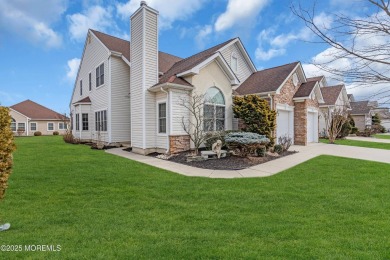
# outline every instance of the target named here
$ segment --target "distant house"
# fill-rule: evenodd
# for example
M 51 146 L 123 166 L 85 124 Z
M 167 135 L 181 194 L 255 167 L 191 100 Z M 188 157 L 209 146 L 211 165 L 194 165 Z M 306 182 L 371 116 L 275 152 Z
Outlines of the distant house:
M 390 132 L 390 113 L 389 108 L 377 107 L 372 109 L 373 114 L 378 114 L 379 117 L 381 121 L 381 125 L 386 129 L 386 131 Z
M 53 131 L 57 131 L 61 134 L 65 133 L 65 132 L 68 127 L 70 120 L 66 117 L 48 108 L 41 105 L 30 100 L 26 100 L 24 101 L 9 107 L 12 120 L 11 124 L 11 128 L 15 135 L 31 136 L 34 135 L 34 132 L 39 131 L 44 135 L 53 135 Z
M 359 131 L 363 131 L 368 128 L 371 128 L 372 124 L 373 107 L 371 106 L 370 105 L 369 101 L 353 101 L 355 102 L 350 102 L 351 108 L 350 114 L 354 120 L 355 124 Z

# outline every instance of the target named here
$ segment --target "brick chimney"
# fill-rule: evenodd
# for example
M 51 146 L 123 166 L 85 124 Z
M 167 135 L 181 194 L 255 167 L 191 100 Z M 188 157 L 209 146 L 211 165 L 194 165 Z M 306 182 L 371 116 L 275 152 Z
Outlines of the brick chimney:
M 141 1 L 140 6 L 130 18 L 130 33 L 131 37 L 130 44 L 130 91 L 131 97 L 130 101 L 131 115 L 131 139 L 133 151 L 144 154 L 148 153 L 148 149 L 156 147 L 156 108 L 155 95 L 146 90 L 158 82 L 158 11 L 148 6 L 145 1 Z

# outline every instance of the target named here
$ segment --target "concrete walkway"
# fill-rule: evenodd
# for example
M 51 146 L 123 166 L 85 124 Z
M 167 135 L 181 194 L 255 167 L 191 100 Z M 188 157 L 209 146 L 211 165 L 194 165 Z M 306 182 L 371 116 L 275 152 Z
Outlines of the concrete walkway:
M 357 136 L 355 137 L 346 137 L 347 140 L 364 141 L 372 142 L 385 143 L 390 143 L 390 139 L 381 139 L 373 137 L 361 137 Z
M 151 157 L 137 154 L 131 152 L 123 151 L 123 148 L 117 148 L 106 150 L 106 152 L 112 154 L 140 162 L 160 168 L 181 174 L 187 176 L 217 178 L 231 178 L 254 177 L 264 177 L 271 176 L 285 170 L 311 159 L 320 155 L 330 155 L 367 160 L 375 161 L 379 162 L 390 163 L 390 150 L 377 149 L 339 145 L 332 145 L 320 143 L 314 143 L 307 146 L 293 146 L 289 149 L 292 150 L 298 151 L 298 153 L 262 164 L 241 170 L 220 170 L 202 169 Z

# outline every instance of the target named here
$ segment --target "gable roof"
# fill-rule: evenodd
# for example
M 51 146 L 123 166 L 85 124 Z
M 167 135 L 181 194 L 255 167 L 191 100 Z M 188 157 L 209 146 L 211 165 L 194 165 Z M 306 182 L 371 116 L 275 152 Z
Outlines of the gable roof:
M 351 108 L 352 109 L 350 113 L 352 115 L 361 115 L 370 113 L 371 109 L 368 105 L 369 105 L 369 101 L 359 101 L 355 102 L 350 102 Z
M 307 78 L 308 83 L 310 81 L 320 81 L 324 78 L 323 74 L 322 76 L 318 76 Z
M 88 96 L 84 98 L 73 103 L 73 104 L 82 103 L 91 103 L 90 97 Z
M 300 62 L 294 62 L 292 63 L 280 66 L 259 71 L 254 73 L 245 80 L 236 90 L 240 95 L 244 95 L 251 94 L 273 92 L 278 90 L 278 89 Z
M 186 85 L 191 86 L 191 84 L 179 77 L 177 75 L 186 71 L 198 65 L 213 55 L 218 52 L 218 50 L 236 39 L 234 38 L 205 50 L 189 57 L 181 60 L 175 63 L 164 75 L 160 77 L 158 84 L 169 83 L 174 83 Z
M 111 51 L 118 52 L 122 54 L 129 62 L 130 60 L 130 42 L 101 32 L 90 29 L 90 30 L 107 48 Z M 163 52 L 159 51 L 159 71 L 164 73 L 170 69 L 174 63 L 179 62 L 182 58 Z
M 298 98 L 309 97 L 317 83 L 317 81 L 311 81 L 303 83 L 302 83 L 300 87 L 298 89 L 294 96 L 294 98 Z
M 329 106 L 335 105 L 338 98 L 344 86 L 342 85 L 335 85 L 337 86 L 322 87 L 321 90 L 325 103 L 322 105 L 331 105 Z
M 10 107 L 12 109 L 34 120 L 63 120 L 64 116 L 48 108 L 41 105 L 30 100 L 26 100 L 22 102 L 21 102 Z M 69 118 L 66 117 L 67 121 Z

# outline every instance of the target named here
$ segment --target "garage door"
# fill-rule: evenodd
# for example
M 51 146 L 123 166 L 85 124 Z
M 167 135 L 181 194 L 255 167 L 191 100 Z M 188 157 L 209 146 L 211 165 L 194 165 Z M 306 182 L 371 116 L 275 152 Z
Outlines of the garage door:
M 313 112 L 308 112 L 307 119 L 307 141 L 310 142 L 318 142 L 318 118 L 317 113 Z
M 291 137 L 293 140 L 293 112 L 291 111 L 282 110 L 278 110 L 277 121 L 277 139 L 278 137 L 287 135 Z

